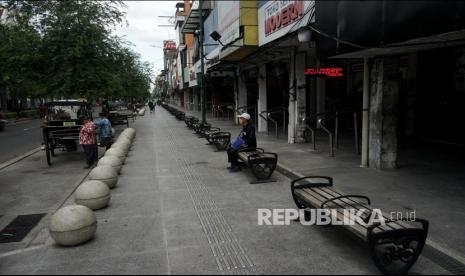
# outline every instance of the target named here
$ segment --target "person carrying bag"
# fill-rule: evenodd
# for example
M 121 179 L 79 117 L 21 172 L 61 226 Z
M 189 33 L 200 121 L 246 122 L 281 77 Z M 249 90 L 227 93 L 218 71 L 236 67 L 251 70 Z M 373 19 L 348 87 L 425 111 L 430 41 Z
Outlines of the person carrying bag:
M 240 125 L 244 127 L 241 132 L 238 136 L 230 145 L 227 151 L 228 155 L 228 162 L 232 164 L 228 169 L 232 172 L 236 172 L 241 170 L 238 159 L 239 159 L 238 155 L 238 151 L 242 149 L 249 148 L 257 148 L 257 143 L 256 139 L 255 128 L 250 123 L 251 116 L 247 113 L 243 113 L 243 114 L 239 116 Z

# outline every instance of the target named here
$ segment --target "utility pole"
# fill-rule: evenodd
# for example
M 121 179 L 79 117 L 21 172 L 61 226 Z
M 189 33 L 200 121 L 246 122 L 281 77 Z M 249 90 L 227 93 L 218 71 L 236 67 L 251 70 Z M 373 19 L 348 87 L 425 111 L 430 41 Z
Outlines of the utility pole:
M 204 74 L 204 53 L 203 44 L 204 30 L 203 11 L 202 6 L 204 1 L 200 0 L 199 1 L 199 9 L 200 13 L 199 17 L 200 25 L 200 34 L 199 38 L 200 42 L 200 48 L 201 68 L 201 72 L 199 82 L 200 82 L 201 98 L 201 105 L 202 121 L 203 123 L 207 123 L 206 112 L 206 94 L 204 82 L 205 79 Z

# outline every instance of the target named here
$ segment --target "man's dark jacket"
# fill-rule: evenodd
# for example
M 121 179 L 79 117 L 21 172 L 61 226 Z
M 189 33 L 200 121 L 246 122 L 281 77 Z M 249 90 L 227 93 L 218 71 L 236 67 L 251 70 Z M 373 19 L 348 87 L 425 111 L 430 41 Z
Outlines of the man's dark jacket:
M 249 125 L 244 126 L 242 132 L 241 131 L 241 136 L 244 141 L 246 146 L 249 148 L 256 148 L 257 146 L 257 142 L 256 138 L 255 127 L 251 125 L 247 124 Z

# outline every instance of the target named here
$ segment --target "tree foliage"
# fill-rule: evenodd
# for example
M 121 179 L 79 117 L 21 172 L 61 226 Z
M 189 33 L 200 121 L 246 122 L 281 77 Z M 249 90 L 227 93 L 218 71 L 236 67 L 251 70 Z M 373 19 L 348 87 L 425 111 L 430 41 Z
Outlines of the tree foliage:
M 141 62 L 140 57 L 130 49 L 128 43 L 119 37 L 112 35 L 112 28 L 124 22 L 124 13 L 120 10 L 123 5 L 121 1 L 78 1 L 74 0 L 62 1 L 55 0 L 47 1 L 25 1 L 9 0 L 6 7 L 14 15 L 13 24 L 0 25 L 0 83 L 15 91 L 24 95 L 76 97 L 146 97 L 150 87 L 150 78 L 151 72 L 149 64 Z

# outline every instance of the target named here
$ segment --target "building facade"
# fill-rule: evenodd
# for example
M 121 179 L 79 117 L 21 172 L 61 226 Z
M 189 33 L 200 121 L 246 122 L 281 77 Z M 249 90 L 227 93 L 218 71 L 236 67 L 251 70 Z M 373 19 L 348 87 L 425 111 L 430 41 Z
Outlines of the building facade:
M 193 87 L 187 100 L 185 95 L 184 107 L 199 106 L 200 91 L 195 86 L 200 67 L 198 31 L 201 27 L 199 13 L 203 14 L 205 79 L 209 110 L 213 116 L 227 116 L 246 111 L 251 113 L 258 130 L 289 143 L 314 143 L 314 148 L 323 148 L 333 155 L 335 151 L 344 149 L 360 156 L 360 166 L 381 169 L 398 168 L 399 150 L 420 140 L 437 145 L 448 145 L 463 150 L 465 142 L 465 131 L 454 122 L 464 120 L 465 82 L 465 5 L 460 1 L 435 2 L 375 1 L 371 2 L 335 1 L 280 1 L 274 0 L 238 1 L 194 1 L 180 26 L 181 33 L 192 35 L 194 41 L 190 56 L 182 65 L 191 64 L 189 72 L 189 87 Z

